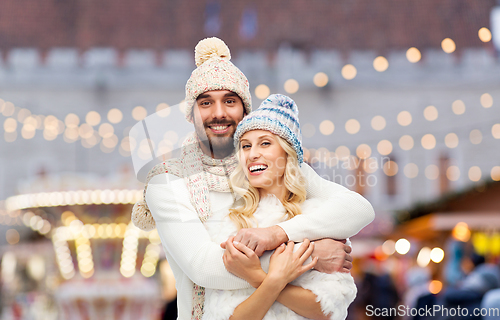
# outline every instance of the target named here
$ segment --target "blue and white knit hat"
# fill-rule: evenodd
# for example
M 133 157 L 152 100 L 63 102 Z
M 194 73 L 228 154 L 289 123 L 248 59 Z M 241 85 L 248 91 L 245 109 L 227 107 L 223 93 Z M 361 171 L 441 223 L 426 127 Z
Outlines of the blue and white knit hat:
M 253 130 L 265 130 L 277 135 L 286 140 L 295 150 L 297 154 L 299 165 L 303 162 L 302 138 L 298 116 L 299 112 L 296 104 L 292 99 L 287 96 L 279 94 L 272 94 L 262 102 L 259 108 L 247 115 L 239 124 L 234 135 L 235 148 L 237 149 L 239 146 L 240 139 L 244 133 Z

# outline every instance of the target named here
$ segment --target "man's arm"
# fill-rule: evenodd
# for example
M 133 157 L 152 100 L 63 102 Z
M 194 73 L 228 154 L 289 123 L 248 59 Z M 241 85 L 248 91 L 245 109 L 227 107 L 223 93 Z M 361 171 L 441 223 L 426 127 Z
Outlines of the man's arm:
M 195 283 L 203 287 L 226 290 L 232 290 L 252 287 L 246 281 L 239 278 L 230 273 L 225 269 L 222 258 L 224 251 L 217 243 L 212 242 L 207 231 L 199 219 L 197 214 L 190 202 L 188 192 L 184 185 L 183 179 L 178 179 L 174 181 L 168 181 L 170 174 L 161 174 L 154 177 L 149 183 L 146 195 L 147 204 L 155 220 L 157 229 L 164 246 L 185 274 Z
M 278 224 L 285 232 L 290 240 L 299 242 L 306 238 L 315 240 L 324 238 L 343 239 L 349 238 L 356 234 L 364 227 L 373 221 L 375 215 L 372 206 L 364 197 L 340 185 L 322 178 L 309 166 L 303 162 L 301 169 L 308 183 L 307 192 L 307 199 L 318 199 L 322 201 L 322 205 L 314 212 L 306 212 L 282 223 Z

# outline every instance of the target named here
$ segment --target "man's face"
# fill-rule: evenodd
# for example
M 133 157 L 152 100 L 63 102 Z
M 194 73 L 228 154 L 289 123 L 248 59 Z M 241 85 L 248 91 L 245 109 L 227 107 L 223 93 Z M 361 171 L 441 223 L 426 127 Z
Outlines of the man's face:
M 244 116 L 244 107 L 241 98 L 233 92 L 226 90 L 219 90 L 215 91 L 209 91 L 202 94 L 197 98 L 196 104 L 193 109 L 193 116 L 196 132 L 202 143 L 201 147 L 205 153 L 220 158 L 227 156 L 234 150 L 233 141 L 233 137 L 237 126 Z

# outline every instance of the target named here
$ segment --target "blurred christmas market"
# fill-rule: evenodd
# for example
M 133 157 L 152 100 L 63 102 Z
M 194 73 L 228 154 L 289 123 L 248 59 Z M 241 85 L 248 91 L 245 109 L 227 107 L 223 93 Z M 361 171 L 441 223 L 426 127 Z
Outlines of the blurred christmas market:
M 0 319 L 170 319 L 165 307 L 175 302 L 175 282 L 156 230 L 145 232 L 135 227 L 129 220 L 133 204 L 143 197 L 144 171 L 140 175 L 130 159 L 135 155 L 147 162 L 152 141 L 136 137 L 130 132 L 137 122 L 147 118 L 166 122 L 165 131 L 152 146 L 159 155 L 178 149 L 187 133 L 173 128 L 183 118 L 186 81 L 195 67 L 193 46 L 204 37 L 219 36 L 231 48 L 232 61 L 249 79 L 254 109 L 271 93 L 283 93 L 295 100 L 299 108 L 305 159 L 321 176 L 362 194 L 375 207 L 376 220 L 351 239 L 358 296 L 350 309 L 348 319 L 367 319 L 365 305 L 426 305 L 451 303 L 449 290 L 472 290 L 466 306 L 480 306 L 490 294 L 500 296 L 500 1 L 445 0 L 371 1 L 235 1 L 227 3 L 218 0 L 196 1 L 39 1 L 33 3 L 5 0 L 0 3 L 0 193 Z

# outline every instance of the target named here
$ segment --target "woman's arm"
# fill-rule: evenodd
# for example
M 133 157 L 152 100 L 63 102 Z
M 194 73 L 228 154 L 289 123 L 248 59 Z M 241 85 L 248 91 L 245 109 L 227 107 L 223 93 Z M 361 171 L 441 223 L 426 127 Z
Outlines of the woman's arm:
M 229 271 L 235 271 L 238 276 L 245 278 L 257 289 L 253 294 L 236 308 L 231 319 L 262 319 L 275 301 L 279 302 L 302 316 L 312 319 L 330 319 L 322 313 L 320 302 L 316 302 L 316 295 L 306 289 L 288 284 L 300 275 L 313 267 L 317 259 L 304 266 L 302 264 L 312 252 L 314 245 L 307 240 L 294 254 L 292 241 L 286 247 L 283 245 L 277 248 L 271 259 L 269 271 L 267 275 L 260 267 L 258 258 L 254 252 L 240 243 L 228 242 L 227 251 L 224 256 L 224 262 Z
M 318 199 L 322 201 L 321 206 L 312 212 L 306 212 L 282 223 L 278 224 L 286 233 L 289 239 L 296 242 L 301 242 L 304 238 L 313 239 L 331 238 L 336 239 L 345 239 L 351 237 L 360 231 L 364 227 L 373 221 L 375 215 L 371 204 L 362 196 L 336 183 L 323 179 L 307 164 L 303 163 L 301 169 L 308 183 L 307 190 L 307 199 Z

